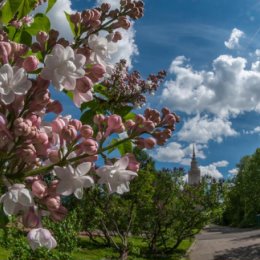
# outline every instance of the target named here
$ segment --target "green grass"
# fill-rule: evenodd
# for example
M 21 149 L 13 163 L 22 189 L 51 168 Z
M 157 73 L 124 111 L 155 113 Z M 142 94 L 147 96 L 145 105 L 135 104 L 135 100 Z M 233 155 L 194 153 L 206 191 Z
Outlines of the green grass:
M 94 245 L 88 238 L 84 237 L 80 239 L 80 247 L 72 253 L 73 260 L 114 260 L 118 259 L 118 253 L 111 248 L 100 245 Z M 188 260 L 184 256 L 186 252 L 191 245 L 194 240 L 184 240 L 180 245 L 174 254 L 170 256 L 166 256 L 146 257 L 140 257 L 140 248 L 145 248 L 145 244 L 143 240 L 139 238 L 131 238 L 130 240 L 133 245 L 133 253 L 129 256 L 129 260 L 153 260 L 157 259 L 170 260 Z M 7 249 L 0 247 L 0 260 L 8 260 L 9 252 Z

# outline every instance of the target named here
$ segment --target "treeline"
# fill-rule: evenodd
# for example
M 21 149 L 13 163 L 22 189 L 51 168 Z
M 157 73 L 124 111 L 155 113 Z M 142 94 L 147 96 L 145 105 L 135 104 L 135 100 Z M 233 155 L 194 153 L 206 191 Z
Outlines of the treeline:
M 242 158 L 237 166 L 238 170 L 238 174 L 234 178 L 229 184 L 229 187 L 225 197 L 225 206 L 223 216 L 223 224 L 226 224 L 235 226 L 246 227 L 255 226 L 260 224 L 260 216 L 256 217 L 260 212 L 260 165 L 260 149 L 257 149 L 255 153 L 250 156 L 246 156 Z

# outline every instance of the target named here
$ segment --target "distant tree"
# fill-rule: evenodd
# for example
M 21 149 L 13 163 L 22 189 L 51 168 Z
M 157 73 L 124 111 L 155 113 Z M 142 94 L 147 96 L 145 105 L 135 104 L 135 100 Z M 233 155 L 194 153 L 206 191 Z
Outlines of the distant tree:
M 257 149 L 255 153 L 250 156 L 246 156 L 241 159 L 239 164 L 237 165 L 238 169 L 238 173 L 233 182 L 230 186 L 229 191 L 226 198 L 225 204 L 225 210 L 223 214 L 223 218 L 226 223 L 237 226 L 252 226 L 256 225 L 256 215 L 260 213 L 260 199 L 259 195 L 260 191 L 260 149 Z

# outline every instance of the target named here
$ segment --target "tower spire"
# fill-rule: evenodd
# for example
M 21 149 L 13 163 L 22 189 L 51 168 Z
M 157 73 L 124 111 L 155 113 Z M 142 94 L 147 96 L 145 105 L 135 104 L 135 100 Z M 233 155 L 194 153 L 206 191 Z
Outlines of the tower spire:
M 193 150 L 191 164 L 190 170 L 188 174 L 188 183 L 191 185 L 195 185 L 200 183 L 200 170 L 197 163 L 195 149 L 195 144 L 193 144 Z
M 191 157 L 196 158 L 195 149 L 195 144 L 193 142 L 193 156 Z

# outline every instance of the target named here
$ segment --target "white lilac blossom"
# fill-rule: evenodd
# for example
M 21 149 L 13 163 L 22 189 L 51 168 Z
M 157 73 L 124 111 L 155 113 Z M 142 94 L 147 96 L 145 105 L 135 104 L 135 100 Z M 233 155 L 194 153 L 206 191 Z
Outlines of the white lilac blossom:
M 56 89 L 60 91 L 64 89 L 69 90 L 74 90 L 76 86 L 76 80 L 83 77 L 85 74 L 84 66 L 86 61 L 86 57 L 80 54 L 76 54 L 73 49 L 69 46 L 65 48 L 61 45 L 57 44 L 49 55 L 46 55 L 45 62 L 45 66 L 41 73 L 41 77 L 47 80 L 51 80 Z
M 124 156 L 126 157 L 123 157 L 119 160 L 113 165 L 107 165 L 99 168 L 95 171 L 100 178 L 98 182 L 100 184 L 106 184 L 110 193 L 115 193 L 122 194 L 129 191 L 129 184 L 132 179 L 137 176 L 137 173 L 126 169 L 128 167 L 129 161 L 128 157 Z
M 38 248 L 39 247 L 46 247 L 47 249 L 51 249 L 56 247 L 57 246 L 57 242 L 56 241 L 51 234 L 49 230 L 42 228 L 36 228 L 38 229 L 33 229 L 28 233 L 27 238 L 32 249 L 34 250 Z
M 86 176 L 86 175 L 89 171 L 91 167 L 91 163 L 90 162 L 86 162 L 79 165 L 74 169 L 73 167 L 69 165 L 65 168 L 56 166 L 55 165 L 54 170 L 57 176 L 60 180 L 58 185 L 57 188 L 57 193 L 62 195 L 67 196 L 71 195 L 73 193 L 79 199 L 81 199 L 83 195 L 83 188 L 87 188 L 92 186 L 94 185 L 94 181 L 90 176 Z
M 15 100 L 15 95 L 25 95 L 32 85 L 32 83 L 27 77 L 26 71 L 22 68 L 15 67 L 13 68 L 8 64 L 4 64 L 0 69 L 0 98 L 3 103 L 7 105 L 11 103 Z
M 21 184 L 14 184 L 13 186 L 9 187 L 9 191 L 2 195 L 0 199 L 0 203 L 3 203 L 3 209 L 6 215 L 10 216 L 11 215 L 16 214 L 21 211 L 26 211 L 30 207 L 34 205 L 34 203 L 33 198 L 31 193 L 27 188 L 26 190 L 25 185 Z
M 111 65 L 106 64 L 107 59 L 109 59 L 111 54 L 115 53 L 117 51 L 117 47 L 115 43 L 109 41 L 105 38 L 101 36 L 98 36 L 93 34 L 93 35 L 90 36 L 88 40 L 88 44 L 89 46 L 92 50 L 93 51 L 90 57 L 90 60 L 95 63 L 101 64 L 105 67 L 109 67 L 110 69 Z

